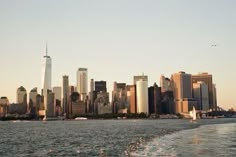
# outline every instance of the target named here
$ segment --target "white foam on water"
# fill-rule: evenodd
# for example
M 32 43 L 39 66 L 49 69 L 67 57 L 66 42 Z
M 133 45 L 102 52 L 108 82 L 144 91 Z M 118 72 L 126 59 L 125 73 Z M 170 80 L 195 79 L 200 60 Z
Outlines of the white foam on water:
M 230 141 L 226 137 L 227 135 L 231 135 L 236 130 L 235 123 L 234 125 L 235 129 L 232 129 L 232 124 L 218 124 L 214 125 L 204 125 L 194 129 L 184 130 L 171 134 L 160 137 L 155 138 L 140 149 L 130 153 L 130 156 L 135 157 L 141 157 L 164 156 L 172 157 L 181 156 L 203 156 L 201 157 L 210 156 L 221 156 L 226 154 L 230 154 L 230 152 L 227 152 L 228 146 Z M 220 136 L 223 134 L 224 136 Z M 233 149 L 230 150 L 233 151 Z

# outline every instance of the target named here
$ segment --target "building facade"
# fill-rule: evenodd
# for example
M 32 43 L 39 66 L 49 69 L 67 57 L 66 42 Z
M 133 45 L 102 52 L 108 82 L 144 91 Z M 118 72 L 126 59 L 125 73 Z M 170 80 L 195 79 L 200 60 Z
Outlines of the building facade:
M 183 105 L 183 99 L 193 98 L 192 97 L 192 83 L 191 74 L 187 74 L 187 73 L 181 71 L 181 72 L 173 74 L 172 73 L 171 80 L 171 84 L 174 95 L 175 101 L 175 113 L 179 113 L 183 112 L 185 107 Z
M 63 86 L 62 91 L 62 111 L 63 115 L 67 116 L 68 118 L 69 112 L 68 98 L 69 96 L 69 76 L 65 75 L 63 77 L 63 83 L 62 88 Z
M 161 75 L 160 80 L 160 85 L 162 94 L 163 93 L 168 91 L 172 91 L 171 86 L 171 82 L 169 78 L 167 78 L 163 75 Z
M 209 108 L 209 97 L 208 86 L 205 82 L 199 81 L 197 83 L 193 83 L 193 99 L 194 97 L 197 101 L 197 106 L 194 107 L 198 110 L 208 110 Z
M 19 111 L 16 111 L 20 114 L 26 114 L 27 112 L 27 93 L 26 89 L 22 86 L 18 88 L 17 91 L 17 105 L 19 105 L 17 110 Z
M 137 103 L 137 113 L 147 113 L 148 115 L 149 111 L 148 98 L 148 83 L 146 79 L 141 79 L 137 81 L 136 82 L 136 93 L 137 99 L 136 97 Z
M 7 97 L 1 97 L 0 100 L 0 117 L 3 117 L 7 115 L 9 111 L 8 112 L 9 108 L 9 101 Z
M 136 98 L 136 85 L 128 85 L 127 88 L 127 100 L 129 108 L 128 107 L 128 112 L 131 113 L 137 113 L 137 109 Z
M 149 111 L 150 115 L 152 113 L 158 114 L 156 113 L 160 114 L 162 113 L 161 100 L 161 88 L 157 86 L 156 82 L 154 85 L 148 88 L 148 97 Z
M 214 109 L 216 109 L 217 104 L 214 104 L 213 101 L 214 101 L 213 98 L 213 81 L 212 74 L 206 73 L 200 73 L 196 75 L 192 75 L 192 81 L 193 83 L 197 83 L 199 81 L 205 82 L 207 84 L 208 88 L 209 106 L 209 108 Z
M 136 85 L 136 82 L 142 79 L 143 80 L 147 81 L 148 83 L 148 76 L 143 74 L 144 75 L 138 75 L 133 77 L 133 84 Z
M 127 96 L 126 83 L 120 83 L 114 82 L 113 86 L 112 97 L 112 103 L 113 113 L 118 113 L 123 111 L 120 110 L 128 109 L 129 107 L 127 101 Z
M 88 92 L 88 72 L 87 68 L 79 68 L 77 72 L 77 91 L 80 95 L 81 96 L 81 100 L 84 101 L 86 99 Z
M 42 94 L 44 97 L 44 106 L 46 112 L 47 108 L 48 105 L 47 104 L 48 101 L 47 100 L 48 91 L 51 90 L 51 81 L 52 77 L 51 73 L 52 67 L 51 58 L 52 57 L 48 56 L 47 44 L 46 47 L 46 54 L 47 55 L 43 56 L 42 73 Z
M 59 116 L 61 114 L 62 102 L 62 88 L 60 87 L 53 87 L 54 99 L 54 114 L 55 116 Z
M 39 106 L 37 104 L 37 98 L 38 92 L 36 87 L 32 89 L 29 94 L 29 102 L 28 109 L 29 113 L 33 115 L 37 115 L 38 109 L 39 111 Z
M 106 81 L 95 81 L 95 90 L 97 93 L 102 92 L 107 92 L 107 90 Z

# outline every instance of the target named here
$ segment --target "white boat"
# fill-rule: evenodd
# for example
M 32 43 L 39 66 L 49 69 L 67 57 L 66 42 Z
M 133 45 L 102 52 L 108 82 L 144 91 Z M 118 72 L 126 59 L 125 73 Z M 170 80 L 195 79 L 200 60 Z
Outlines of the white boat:
M 189 114 L 192 120 L 195 121 L 196 121 L 197 117 L 195 107 L 193 105 L 193 110 L 189 112 Z
M 85 117 L 76 117 L 75 120 L 87 120 L 87 118 Z

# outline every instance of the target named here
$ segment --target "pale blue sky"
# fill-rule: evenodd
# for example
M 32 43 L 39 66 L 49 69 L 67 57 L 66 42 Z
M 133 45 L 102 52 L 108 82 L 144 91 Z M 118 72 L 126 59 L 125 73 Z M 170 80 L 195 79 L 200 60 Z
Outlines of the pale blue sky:
M 1 74 L 0 85 L 0 96 L 8 96 L 12 102 L 15 102 L 17 86 L 23 85 L 29 92 L 32 87 L 41 87 L 41 73 L 42 57 L 45 52 L 45 42 L 48 41 L 48 46 L 49 54 L 52 58 L 53 80 L 53 86 L 57 86 L 62 84 L 62 75 L 67 74 L 69 77 L 71 85 L 75 85 L 76 75 L 76 70 L 80 67 L 87 67 L 89 71 L 89 79 L 104 80 L 108 81 L 108 89 L 111 90 L 113 81 L 132 83 L 133 75 L 142 74 L 143 72 L 149 76 L 149 86 L 156 82 L 159 84 L 159 78 L 161 74 L 170 77 L 171 74 L 180 71 L 184 71 L 188 73 L 195 74 L 199 72 L 208 72 L 213 74 L 213 81 L 217 84 L 218 104 L 226 108 L 232 107 L 236 108 L 236 102 L 235 95 L 236 87 L 235 83 L 236 77 L 235 71 L 236 63 L 235 61 L 236 57 L 236 1 L 234 0 L 82 0 L 0 0 L 0 55 L 1 63 L 0 70 Z M 217 47 L 211 47 L 212 44 L 217 44 Z

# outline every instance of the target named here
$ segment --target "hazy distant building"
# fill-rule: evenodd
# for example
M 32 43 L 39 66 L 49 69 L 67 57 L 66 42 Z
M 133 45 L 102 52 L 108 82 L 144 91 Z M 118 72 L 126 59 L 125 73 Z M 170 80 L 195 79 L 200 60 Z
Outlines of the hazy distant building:
M 106 104 L 100 103 L 97 104 L 98 108 L 98 114 L 107 114 L 112 113 L 112 105 L 109 103 Z
M 160 80 L 160 82 L 161 92 L 172 91 L 171 87 L 171 83 L 170 79 L 165 77 L 166 76 L 161 75 Z
M 129 108 L 128 107 L 128 112 L 131 113 L 137 113 L 136 97 L 136 85 L 127 85 L 127 100 Z
M 110 103 L 109 102 L 109 93 L 108 93 L 104 91 L 100 91 L 102 92 L 97 93 L 97 97 L 94 103 L 95 109 L 95 111 L 93 112 L 100 114 L 108 113 L 112 113 L 112 107 Z
M 52 67 L 50 66 L 52 66 L 51 62 L 51 58 L 52 57 L 48 56 L 47 44 L 46 47 L 46 54 L 43 58 L 42 71 L 42 94 L 44 97 L 44 103 L 45 113 L 47 109 L 48 104 L 47 106 L 47 99 L 48 91 L 52 90 L 51 89 L 51 78 L 52 80 L 51 71 Z
M 179 113 L 183 112 L 184 108 L 185 108 L 183 103 L 183 99 L 186 98 L 192 98 L 192 85 L 191 74 L 188 74 L 184 72 L 180 72 L 178 73 L 172 74 L 171 79 L 172 90 L 173 90 L 175 101 L 175 113 Z
M 199 81 L 197 83 L 193 83 L 193 98 L 197 99 L 197 106 L 194 107 L 198 110 L 208 110 L 209 108 L 209 103 L 208 86 L 205 82 Z
M 39 115 L 40 109 L 41 111 L 44 110 L 44 106 L 43 97 L 39 94 L 37 94 L 36 99 L 36 114 L 37 118 L 40 114 Z
M 158 112 L 158 114 L 162 113 L 161 102 L 161 88 L 155 83 L 154 85 L 148 88 L 148 99 L 149 109 L 149 113 L 153 113 L 157 114 Z
M 88 91 L 88 72 L 87 68 L 79 68 L 77 72 L 77 92 L 80 93 L 81 97 L 81 99 L 83 102 L 86 98 Z
M 7 97 L 1 97 L 0 100 L 0 117 L 1 117 L 5 116 L 8 112 L 9 108 L 9 101 Z
M 140 80 L 141 79 L 148 82 L 148 76 L 143 74 L 144 75 L 138 75 L 133 77 L 133 84 L 136 85 L 136 82 Z
M 75 87 L 73 86 L 69 86 L 69 88 L 67 102 L 68 105 L 67 106 L 68 112 L 67 113 L 70 118 L 72 114 L 72 102 L 71 97 L 72 93 L 76 92 Z M 81 98 L 80 99 L 81 101 Z
M 208 86 L 208 90 L 209 104 L 209 108 L 214 109 L 216 108 L 216 104 L 213 104 L 213 82 L 212 75 L 207 73 L 200 73 L 196 75 L 192 75 L 192 81 L 193 83 L 197 83 L 199 81 L 205 82 Z
M 127 96 L 126 83 L 120 83 L 114 82 L 112 94 L 112 101 L 113 113 L 116 113 L 123 112 L 118 110 L 128 109 Z
M 68 116 L 69 111 L 68 107 L 68 103 L 69 89 L 69 76 L 65 75 L 63 77 L 63 83 L 62 88 L 63 86 L 62 91 L 62 104 L 63 102 L 62 107 L 62 111 L 64 115 Z
M 213 106 L 215 110 L 217 107 L 217 95 L 216 84 L 213 84 L 212 90 L 213 96 Z
M 47 95 L 47 104 L 46 117 L 54 117 L 55 116 L 54 111 L 55 107 L 54 109 L 54 95 L 55 97 L 54 92 L 53 94 L 50 90 Z
M 62 88 L 60 87 L 53 87 L 54 99 L 54 114 L 55 116 L 59 116 L 61 114 L 62 100 Z
M 29 104 L 28 109 L 29 113 L 33 115 L 37 115 L 37 113 L 39 106 L 37 104 L 37 98 L 38 92 L 36 87 L 32 89 L 29 94 Z
M 137 113 L 147 113 L 148 115 L 149 111 L 148 98 L 148 83 L 147 79 L 143 78 L 145 79 L 140 78 L 142 79 L 136 81 L 136 91 Z
M 71 115 L 72 117 L 84 114 L 86 113 L 85 110 L 86 109 L 85 102 L 83 101 L 81 101 L 80 96 L 78 92 L 73 92 L 70 97 L 71 97 L 71 102 L 72 110 Z
M 94 99 L 95 101 L 94 96 L 95 88 L 94 79 L 91 79 L 90 81 L 90 85 L 89 100 L 89 107 L 87 112 L 92 113 L 94 110 L 94 105 L 93 107 L 94 103 Z
M 26 89 L 22 86 L 18 88 L 17 91 L 17 101 L 16 101 L 19 106 L 18 110 L 17 108 L 19 114 L 25 114 L 27 111 L 27 93 Z
M 95 91 L 95 86 L 94 79 L 91 79 L 90 82 L 90 94 L 91 94 L 93 93 L 91 92 Z M 90 99 L 92 99 L 92 95 L 91 95 L 90 95 Z
M 95 90 L 97 93 L 102 91 L 103 92 L 107 92 L 107 90 L 106 81 L 95 81 Z

